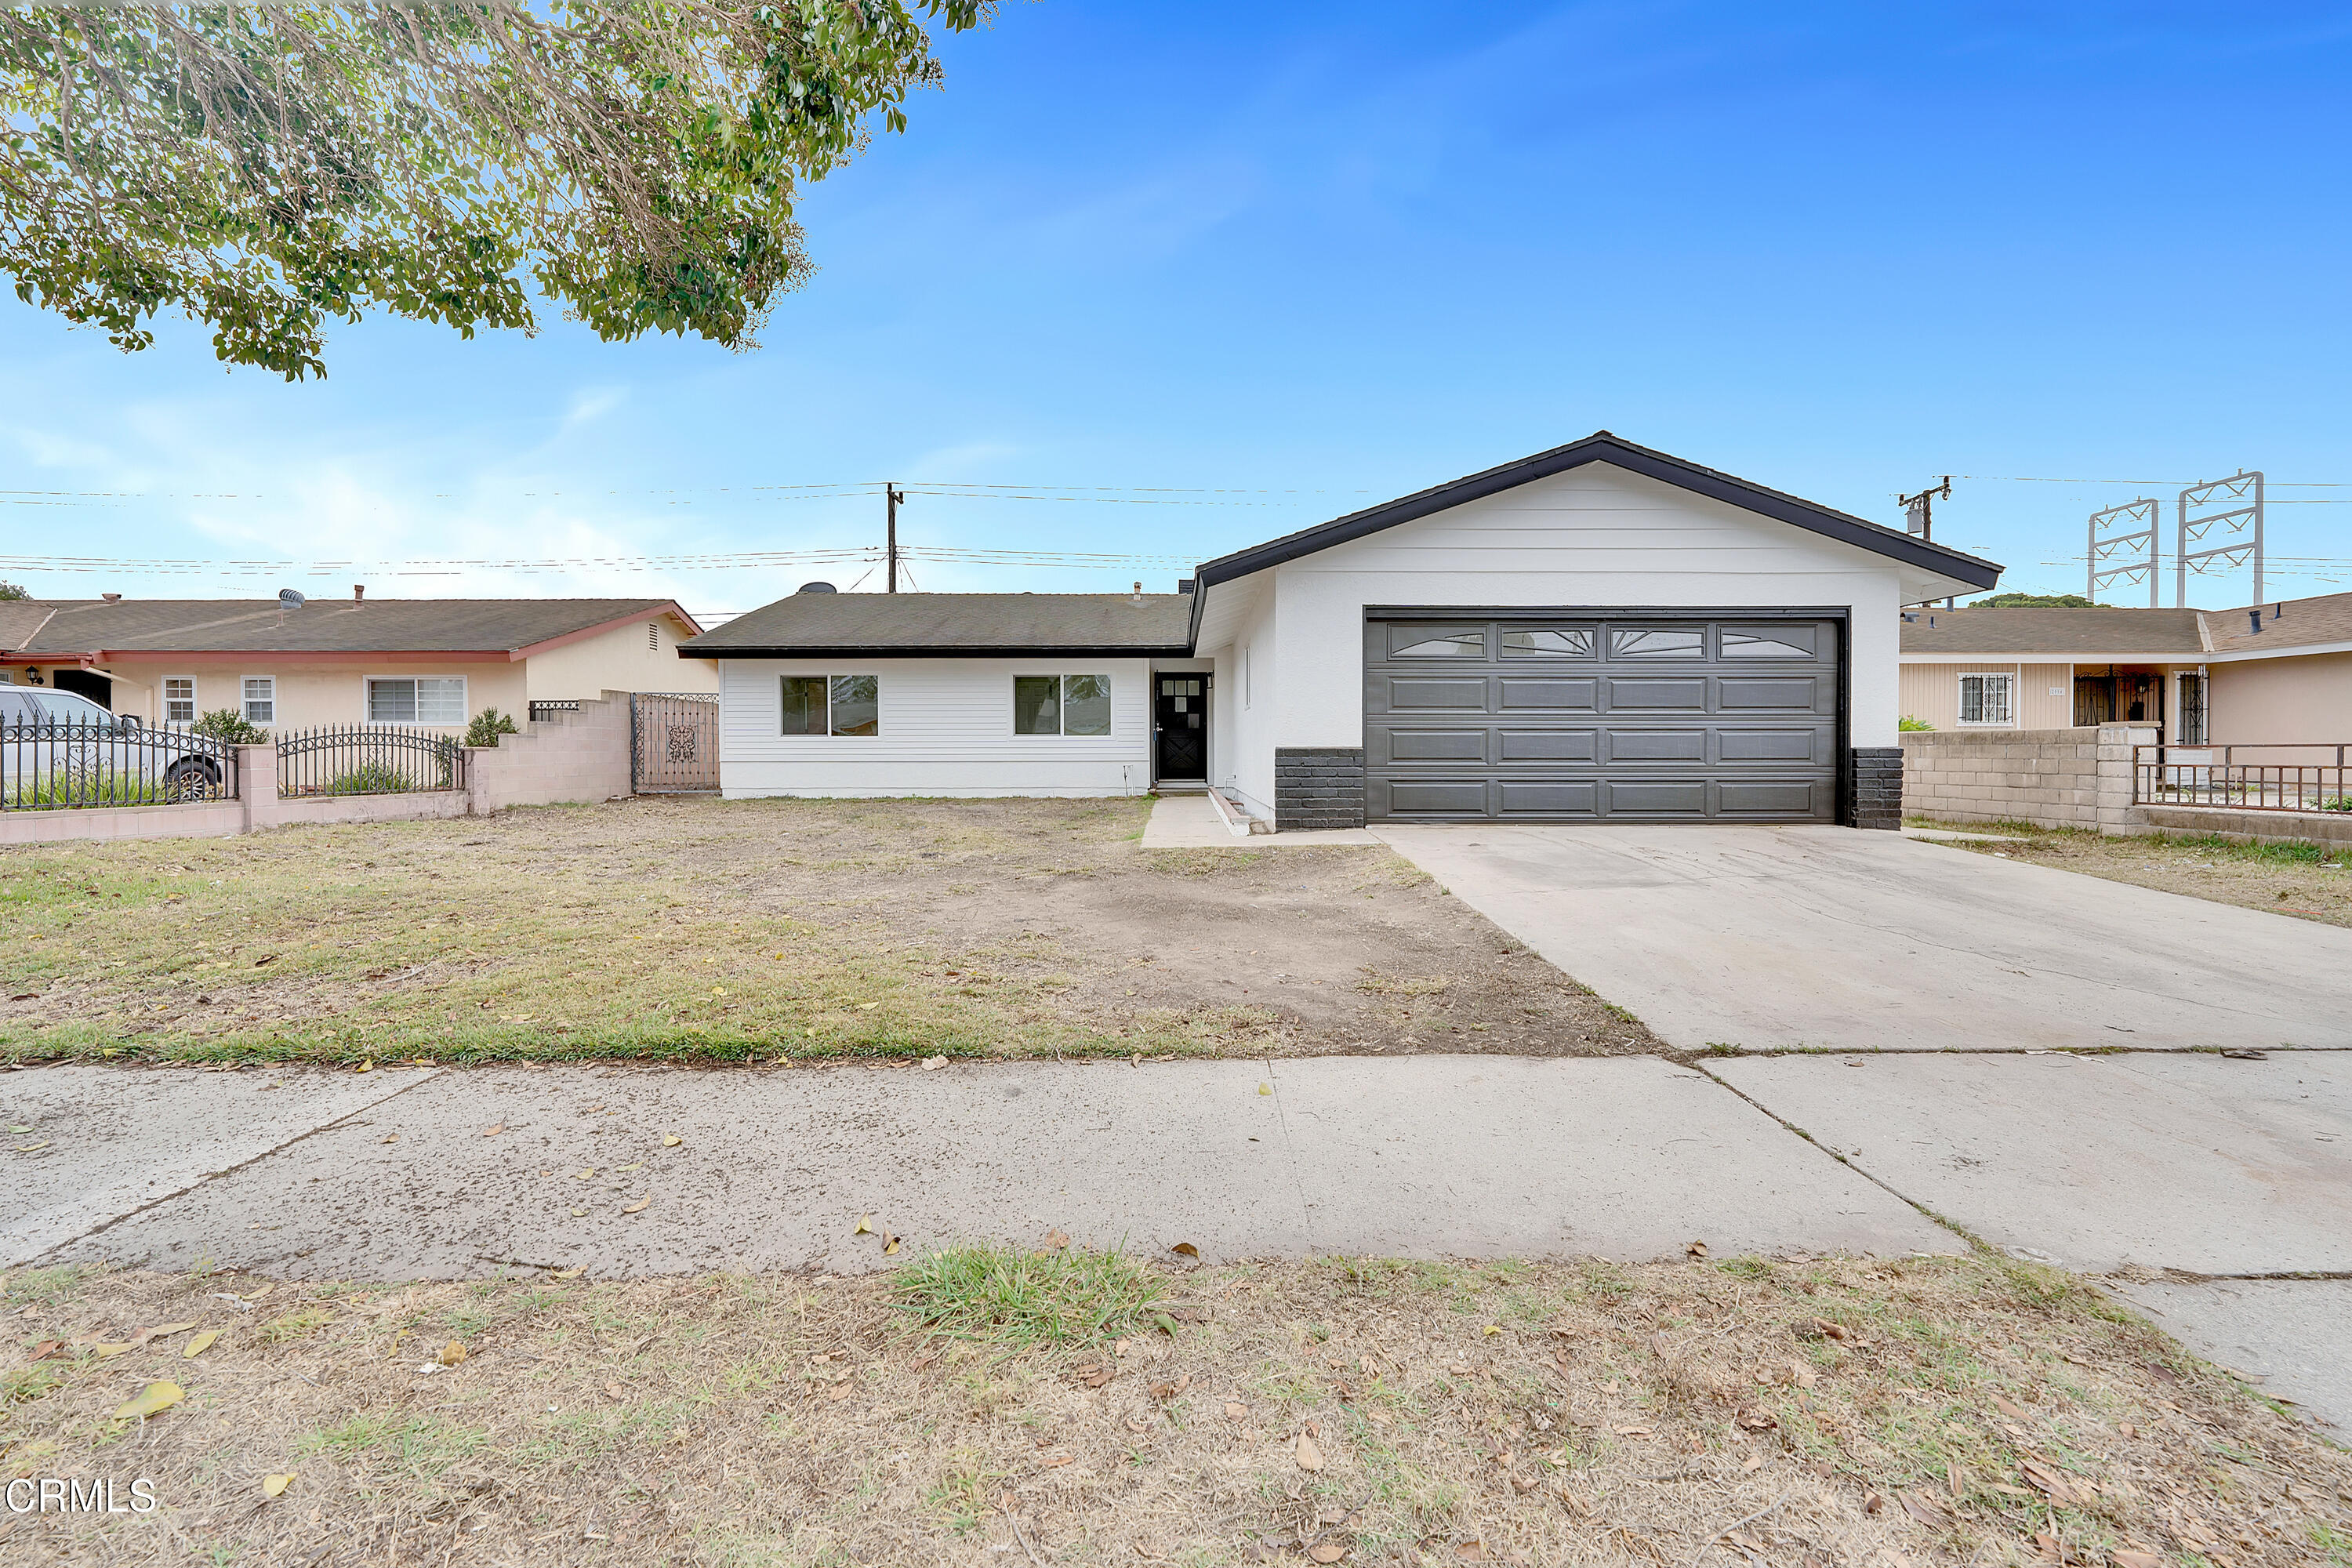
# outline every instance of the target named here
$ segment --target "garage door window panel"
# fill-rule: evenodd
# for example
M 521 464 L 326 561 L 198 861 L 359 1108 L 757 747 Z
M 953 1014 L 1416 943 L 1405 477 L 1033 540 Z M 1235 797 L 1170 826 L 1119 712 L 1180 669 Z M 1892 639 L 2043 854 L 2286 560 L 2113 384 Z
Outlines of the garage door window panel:
M 1389 657 L 1398 658 L 1485 659 L 1486 653 L 1485 628 L 1393 626 L 1390 628 Z
M 1812 659 L 1818 657 L 1811 627 L 1759 629 L 1726 627 L 1720 632 L 1719 653 L 1724 659 Z
M 1616 658 L 1655 658 L 1700 659 L 1704 658 L 1704 633 L 1698 630 L 1617 628 L 1611 633 L 1611 657 Z
M 1507 658 L 1582 658 L 1594 657 L 1597 647 L 1596 634 L 1592 628 L 1576 627 L 1503 628 L 1499 637 L 1501 656 Z

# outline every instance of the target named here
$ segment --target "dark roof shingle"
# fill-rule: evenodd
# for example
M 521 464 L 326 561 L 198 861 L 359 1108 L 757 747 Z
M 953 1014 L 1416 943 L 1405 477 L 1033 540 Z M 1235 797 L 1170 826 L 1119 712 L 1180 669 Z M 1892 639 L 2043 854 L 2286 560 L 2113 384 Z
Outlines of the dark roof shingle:
M 2206 613 L 2206 623 L 2216 654 L 2286 652 L 2299 647 L 2352 643 L 2352 594 L 2336 594 Z M 2253 632 L 2250 611 L 2260 610 L 2263 629 Z
M 844 594 L 802 593 L 748 613 L 683 645 L 683 652 L 704 657 L 809 657 L 833 655 L 1141 654 L 1181 652 L 1188 645 L 1190 595 L 953 594 Z
M 2020 607 L 2009 608 L 1906 610 L 1900 628 L 1900 647 L 1903 654 L 2032 654 L 2070 655 L 2177 654 L 2192 657 L 2203 651 L 2197 610 L 2191 609 Z
M 30 627 L 0 618 L 0 647 L 16 654 L 78 656 L 96 652 L 498 652 L 513 650 L 622 619 L 673 608 L 668 598 L 550 599 L 318 600 L 289 612 L 273 600 L 37 601 L 48 615 Z M 29 634 L 22 643 L 5 636 L 10 630 Z

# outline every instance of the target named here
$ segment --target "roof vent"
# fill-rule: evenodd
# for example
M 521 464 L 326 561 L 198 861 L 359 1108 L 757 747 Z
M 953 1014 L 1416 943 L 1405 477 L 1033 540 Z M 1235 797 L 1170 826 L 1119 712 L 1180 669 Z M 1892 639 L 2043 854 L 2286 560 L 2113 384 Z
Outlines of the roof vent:
M 365 589 L 364 584 L 353 584 L 352 588 L 352 599 L 354 605 L 363 603 Z
M 278 595 L 278 603 L 281 611 L 289 611 L 300 608 L 306 602 L 306 596 L 299 592 L 288 587 L 280 590 Z
M 107 604 L 116 604 L 121 602 L 122 595 L 118 592 L 106 592 L 101 594 L 101 599 Z
M 2249 614 L 2252 632 L 2258 634 L 2263 628 L 2263 618 L 2259 606 L 2250 610 Z
M 1133 603 L 1139 605 L 1143 603 L 1143 584 L 1139 580 L 1133 583 Z
M 796 592 L 806 595 L 810 594 L 827 595 L 837 593 L 835 585 L 828 582 L 814 581 L 803 584 Z
M 1195 579 L 1179 579 L 1177 585 L 1177 592 L 1181 595 L 1192 595 L 1196 589 Z

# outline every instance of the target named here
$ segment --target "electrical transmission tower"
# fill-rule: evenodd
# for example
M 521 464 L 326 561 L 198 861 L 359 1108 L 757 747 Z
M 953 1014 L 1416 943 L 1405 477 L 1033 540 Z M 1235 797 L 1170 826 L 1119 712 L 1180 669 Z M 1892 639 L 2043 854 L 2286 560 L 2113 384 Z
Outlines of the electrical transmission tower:
M 2151 609 L 2159 605 L 2159 558 L 2160 501 L 2151 497 L 2095 512 L 2089 517 L 2086 596 L 2096 604 L 2102 586 L 2118 580 L 2134 584 L 2145 576 Z M 2115 531 L 2135 524 L 2145 524 L 2131 532 Z M 2144 559 L 2140 557 L 2140 546 L 2145 546 Z
M 2179 492 L 2177 561 L 2177 607 L 2186 608 L 2186 584 L 2190 572 L 2205 573 L 2204 562 L 2219 559 L 2223 567 L 2252 562 L 2253 604 L 2262 601 L 2263 585 L 2263 473 L 2242 469 L 2231 477 L 2192 486 Z M 2201 542 L 2218 526 L 2229 542 L 2191 552 L 2189 545 Z

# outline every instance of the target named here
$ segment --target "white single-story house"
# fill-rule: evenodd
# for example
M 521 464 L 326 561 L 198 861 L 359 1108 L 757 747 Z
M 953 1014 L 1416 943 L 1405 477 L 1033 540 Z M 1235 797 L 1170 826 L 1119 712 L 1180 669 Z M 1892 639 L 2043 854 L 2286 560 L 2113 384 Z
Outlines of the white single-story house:
M 721 698 L 721 789 L 728 795 L 1095 795 L 1210 785 L 1281 830 L 1403 820 L 1838 822 L 1886 828 L 1899 824 L 1898 628 L 1901 607 L 1993 586 L 2000 566 L 1905 533 L 1601 434 L 1203 563 L 1174 595 L 796 594 L 680 646 L 681 656 L 718 660 Z

